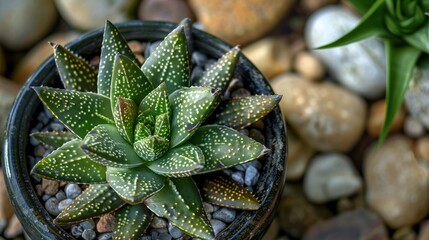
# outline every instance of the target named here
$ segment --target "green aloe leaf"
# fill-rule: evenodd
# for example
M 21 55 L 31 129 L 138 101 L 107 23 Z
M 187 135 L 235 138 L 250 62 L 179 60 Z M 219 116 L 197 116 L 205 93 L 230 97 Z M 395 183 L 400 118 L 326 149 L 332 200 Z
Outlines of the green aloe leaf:
M 107 97 L 110 97 L 111 81 L 113 73 L 113 69 L 115 57 L 118 53 L 124 55 L 132 60 L 135 64 L 140 65 L 134 54 L 129 47 L 126 41 L 117 28 L 110 22 L 106 21 L 104 32 L 100 58 L 100 68 L 98 72 L 98 81 L 97 85 L 98 89 L 97 91 L 98 93 Z
M 166 113 L 156 116 L 155 124 L 154 135 L 155 135 L 168 139 L 170 138 L 170 126 L 169 117 L 167 113 Z
M 156 86 L 165 81 L 169 94 L 180 88 L 189 86 L 190 73 L 189 58 L 187 44 L 183 26 L 179 26 L 166 36 L 166 37 L 150 55 L 143 64 L 142 69 L 145 74 L 153 83 Z
M 118 97 L 114 111 L 114 116 L 115 124 L 121 136 L 131 144 L 134 140 L 134 122 L 137 116 L 137 107 L 134 101 L 126 98 Z
M 407 45 L 396 45 L 389 40 L 385 40 L 385 44 L 387 64 L 387 77 L 386 100 L 386 115 L 384 124 L 377 143 L 381 144 L 387 136 L 395 116 L 401 106 L 407 89 L 412 76 L 415 65 L 421 53 L 419 50 Z
M 87 92 L 97 92 L 97 72 L 89 63 L 79 56 L 73 53 L 67 49 L 62 46 L 57 44 L 50 43 L 54 50 L 54 56 L 57 68 L 65 89 Z
M 187 40 L 188 54 L 189 59 L 191 59 L 191 56 L 194 51 L 194 43 L 192 35 L 192 30 L 193 26 L 192 25 L 192 21 L 188 18 L 184 18 L 184 19 L 180 21 L 179 25 L 183 27 L 186 39 Z
M 116 212 L 115 219 L 115 228 L 113 232 L 113 240 L 124 240 L 139 239 L 142 234 L 143 234 L 150 224 L 153 215 L 149 209 L 143 204 L 138 204 L 134 205 L 127 205 L 123 207 Z
M 428 33 L 429 25 L 429 21 L 426 21 L 425 24 L 416 31 L 412 33 L 403 35 L 404 40 L 409 44 L 415 48 L 420 50 L 428 54 L 429 54 L 429 31 Z
M 143 113 L 143 117 L 144 116 L 150 115 L 155 116 L 166 113 L 170 114 L 170 108 L 168 100 L 168 95 L 167 88 L 165 84 L 166 83 L 161 83 L 158 87 L 149 93 L 140 103 L 139 107 L 139 111 Z
M 385 7 L 384 0 L 377 0 L 363 17 L 357 26 L 344 35 L 338 39 L 330 43 L 320 47 L 317 49 L 323 49 L 342 46 L 365 39 L 370 37 L 379 36 L 392 36 L 392 34 L 387 30 L 385 26 L 384 19 Z
M 348 0 L 349 3 L 354 7 L 362 14 L 363 14 L 370 10 L 372 5 L 373 5 L 374 1 L 375 0 Z
M 205 157 L 205 167 L 197 173 L 200 174 L 221 170 L 219 169 L 227 168 L 253 160 L 261 157 L 268 153 L 268 149 L 263 145 L 231 128 L 225 126 L 213 125 L 207 125 L 199 128 L 189 141 L 191 143 L 195 145 L 201 149 Z
M 109 184 L 116 192 L 116 193 L 128 203 L 133 204 L 139 203 L 161 189 L 164 185 L 165 180 L 163 176 L 160 176 L 151 171 L 148 167 L 143 165 L 135 168 L 130 168 L 126 169 L 109 167 L 107 170 L 106 177 Z
M 58 148 L 70 141 L 77 138 L 73 133 L 66 131 L 53 131 L 51 132 L 36 132 L 31 134 L 31 136 L 35 138 L 37 141 L 42 142 L 42 143 L 53 147 L 54 148 Z
M 125 203 L 115 192 L 109 185 L 105 184 L 95 184 L 97 185 L 92 185 L 88 188 L 72 202 L 72 204 L 63 210 L 57 217 L 54 221 L 55 224 L 65 224 L 78 222 L 105 214 L 116 210 L 125 204 Z
M 135 153 L 132 146 L 124 139 L 122 137 L 115 126 L 107 124 L 103 124 L 95 127 L 88 133 L 84 139 L 81 147 L 88 156 L 96 162 L 109 167 L 126 168 L 136 167 L 143 164 L 143 160 Z
M 280 95 L 256 95 L 247 97 L 239 98 L 234 98 L 227 101 L 226 104 L 220 107 L 215 114 L 214 119 L 214 123 L 231 127 L 235 129 L 242 129 L 248 126 L 257 121 L 266 115 L 274 109 L 280 101 L 282 96 Z
M 160 158 L 154 161 L 147 165 L 151 170 L 158 174 L 163 175 L 170 177 L 182 177 L 189 176 L 196 172 L 200 170 L 204 167 L 204 156 L 202 151 L 197 147 L 191 144 L 186 144 L 170 150 L 164 155 Z
M 38 162 L 32 169 L 31 173 L 45 178 L 59 180 L 76 183 L 86 183 L 90 184 L 99 183 L 106 183 L 106 167 L 91 160 L 81 149 L 81 140 L 75 139 L 66 143 Z
M 193 87 L 189 88 L 183 88 L 175 92 L 169 96 L 169 99 L 172 111 L 171 130 L 171 148 L 179 145 L 188 139 L 198 128 L 212 111 L 219 102 L 220 98 L 220 91 L 216 91 L 212 88 L 204 87 Z
M 150 136 L 153 134 L 151 128 L 147 126 L 143 123 L 138 123 L 135 128 L 134 135 L 134 141 L 137 142 Z
M 239 58 L 239 53 L 240 51 L 238 47 L 235 47 L 229 51 L 225 54 L 215 63 L 211 65 L 209 69 L 206 70 L 202 78 L 197 80 L 194 85 L 199 86 L 203 86 L 216 88 L 221 89 L 221 93 L 225 91 L 232 77 L 237 63 Z
M 129 58 L 123 55 L 117 54 L 114 61 L 113 67 L 113 71 L 111 83 L 111 89 L 110 96 L 112 105 L 112 109 L 114 109 L 118 97 L 126 98 L 131 100 L 136 103 L 140 103 L 144 97 L 152 91 L 154 87 L 141 70 L 139 66 Z
M 114 123 L 109 98 L 93 93 L 82 92 L 71 90 L 57 89 L 46 87 L 33 87 L 33 88 L 43 103 L 52 113 L 60 121 L 72 132 L 81 138 L 84 138 L 85 136 L 91 129 L 100 124 L 106 124 Z
M 253 194 L 235 182 L 223 176 L 218 176 L 212 179 L 205 179 L 203 189 L 203 194 L 205 201 L 214 205 L 231 208 L 247 210 L 258 210 L 260 205 L 259 202 Z
M 158 136 L 154 135 L 140 140 L 134 143 L 134 149 L 137 154 L 142 158 L 147 161 L 153 161 L 164 155 L 167 150 L 168 150 L 170 145 L 170 141 L 168 139 Z
M 191 178 L 173 178 L 168 180 L 164 188 L 147 199 L 145 201 L 146 206 L 154 213 L 158 216 L 166 218 L 174 225 L 183 231 L 192 236 L 204 239 L 214 239 L 214 235 L 213 230 L 209 222 L 203 209 L 202 201 L 198 190 L 195 184 Z

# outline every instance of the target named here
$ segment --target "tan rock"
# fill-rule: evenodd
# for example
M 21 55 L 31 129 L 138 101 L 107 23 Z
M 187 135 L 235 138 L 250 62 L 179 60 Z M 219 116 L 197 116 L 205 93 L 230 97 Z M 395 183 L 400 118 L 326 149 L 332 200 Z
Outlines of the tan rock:
M 46 179 L 42 179 L 42 188 L 45 194 L 51 195 L 51 196 L 55 195 L 58 191 L 59 187 L 59 182 L 57 181 L 50 180 Z
M 38 44 L 27 53 L 21 61 L 17 65 L 12 73 L 11 79 L 20 83 L 24 83 L 28 78 L 49 56 L 53 54 L 52 47 L 47 42 L 53 42 L 59 44 L 64 45 L 72 40 L 78 36 L 76 33 L 57 33 L 50 36 L 45 39 Z
M 296 180 L 301 179 L 303 175 L 310 159 L 315 152 L 309 145 L 303 142 L 290 130 L 288 130 L 288 148 L 287 171 L 287 180 Z
M 0 139 L 3 139 L 4 128 L 6 123 L 6 119 L 10 108 L 21 86 L 12 81 L 8 79 L 4 78 L 0 76 Z M 2 148 L 1 144 L 0 143 L 0 152 Z
M 371 105 L 370 108 L 368 120 L 367 124 L 367 128 L 368 132 L 371 136 L 376 137 L 380 135 L 385 119 L 386 102 L 384 99 L 376 102 Z M 391 127 L 389 131 L 391 133 L 395 132 L 401 129 L 403 125 L 405 116 L 405 112 L 404 108 L 401 107 L 395 117 Z
M 144 20 L 165 21 L 170 22 L 174 22 L 178 23 L 185 18 L 189 18 L 195 20 L 195 19 L 189 6 L 188 5 L 186 0 L 145 0 L 140 3 L 138 14 L 139 19 Z
M 315 11 L 325 6 L 332 4 L 335 4 L 339 1 L 337 0 L 302 0 L 301 2 L 300 0 L 301 5 L 306 12 L 310 13 Z
M 254 43 L 244 48 L 243 51 L 244 55 L 249 58 L 263 74 L 268 80 L 279 74 L 290 70 L 292 62 L 292 57 L 285 37 L 271 37 L 269 38 L 265 38 Z
M 4 179 L 3 171 L 0 168 L 0 221 L 5 222 L 9 219 L 14 215 L 14 211 L 10 201 L 8 195 Z
M 388 138 L 378 149 L 374 144 L 364 161 L 364 174 L 366 181 L 367 191 L 366 200 L 369 206 L 382 217 L 389 227 L 396 229 L 403 227 L 410 226 L 422 220 L 427 214 L 429 210 L 429 206 L 427 203 L 429 200 L 429 173 L 428 169 L 420 165 L 416 160 L 413 153 L 411 140 L 401 135 L 397 135 Z
M 393 234 L 392 240 L 416 240 L 416 234 L 414 230 L 410 227 L 404 227 L 395 231 Z
M 418 159 L 422 159 L 428 161 L 429 161 L 429 136 L 425 136 L 421 138 L 419 138 L 416 142 L 416 154 Z
M 16 237 L 19 235 L 23 234 L 23 229 L 21 224 L 18 219 L 16 215 L 13 215 L 13 216 L 10 220 L 8 225 L 4 233 L 4 235 L 7 239 L 11 239 Z
M 321 80 L 324 76 L 326 72 L 326 71 L 323 65 L 317 58 L 317 57 L 310 53 L 305 51 L 303 51 L 298 53 L 295 57 L 294 65 L 294 69 L 301 75 L 307 79 L 311 80 L 312 81 L 317 81 Z
M 205 30 L 232 44 L 244 44 L 256 39 L 264 34 L 277 24 L 280 19 L 286 14 L 295 1 L 291 0 L 274 1 L 258 0 L 249 0 L 245 1 L 239 0 L 189 0 L 190 5 L 196 15 L 198 20 L 202 22 Z
M 310 82 L 293 74 L 284 74 L 273 79 L 271 84 L 275 92 L 283 95 L 280 105 L 286 120 L 299 136 L 303 140 L 315 149 L 322 151 L 346 151 L 350 150 L 360 137 L 364 129 L 366 116 L 366 104 L 360 97 L 340 87 L 327 82 L 318 84 Z
M 423 222 L 420 225 L 419 232 L 417 240 L 425 240 L 429 239 L 429 220 L 427 220 Z
M 102 215 L 100 219 L 97 224 L 97 231 L 101 233 L 110 232 L 111 232 L 114 230 L 115 222 L 115 218 L 112 214 L 108 213 L 109 214 Z

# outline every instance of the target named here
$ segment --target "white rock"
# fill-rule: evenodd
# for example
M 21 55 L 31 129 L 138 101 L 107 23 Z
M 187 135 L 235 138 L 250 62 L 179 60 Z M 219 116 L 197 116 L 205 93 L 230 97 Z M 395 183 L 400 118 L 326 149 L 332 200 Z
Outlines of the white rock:
M 350 159 L 344 155 L 336 153 L 327 153 L 315 157 L 310 164 L 304 178 L 304 191 L 306 195 L 312 202 L 319 203 L 323 203 L 346 196 L 353 194 L 361 190 L 362 186 L 362 181 L 356 172 Z
M 326 66 L 335 79 L 351 90 L 365 97 L 372 99 L 377 98 L 382 96 L 385 89 L 385 57 L 383 45 L 377 39 L 368 39 L 341 47 L 313 51 Z M 350 11 L 338 6 L 328 6 L 314 13 L 308 20 L 305 31 L 305 38 L 309 48 L 316 48 L 332 42 L 346 33 L 360 22 L 358 17 Z
M 101 0 L 55 0 L 58 9 L 61 15 L 68 23 L 76 28 L 86 30 L 104 26 L 106 19 L 112 22 L 122 22 L 130 19 L 129 13 L 132 12 L 132 8 L 136 6 L 136 0 L 113 0 L 109 1 Z
M 406 94 L 405 99 L 406 106 L 411 115 L 418 120 L 429 130 L 429 96 L 428 98 L 429 90 L 429 71 L 421 70 L 417 69 L 414 74 L 413 78 L 409 86 L 408 90 Z
M 423 136 L 425 132 L 425 128 L 424 127 L 418 120 L 413 117 L 409 116 L 407 116 L 404 121 L 404 131 L 407 136 L 415 138 Z

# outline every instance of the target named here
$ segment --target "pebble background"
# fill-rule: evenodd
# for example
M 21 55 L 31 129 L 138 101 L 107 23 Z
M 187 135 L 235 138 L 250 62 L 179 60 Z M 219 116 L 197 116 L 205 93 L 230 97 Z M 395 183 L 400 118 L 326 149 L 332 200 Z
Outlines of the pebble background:
M 180 21 L 184 16 L 193 19 L 196 27 L 202 28 L 235 44 L 240 44 L 244 53 L 265 75 L 276 92 L 284 95 L 281 106 L 288 127 L 289 151 L 286 185 L 276 218 L 263 240 L 291 240 L 298 239 L 313 240 L 362 239 L 429 240 L 429 72 L 416 71 L 404 104 L 394 121 L 390 136 L 378 150 L 374 147 L 384 119 L 385 60 L 383 43 L 375 39 L 340 48 L 321 50 L 313 49 L 336 38 L 355 25 L 361 16 L 343 0 L 252 0 L 245 3 L 241 0 L 132 0 L 128 6 L 123 1 L 83 0 L 25 0 L 19 1 L 0 1 L 0 125 L 18 89 L 31 73 L 52 51 L 47 41 L 63 44 L 73 39 L 83 31 L 102 26 L 105 18 L 115 21 L 132 19 Z M 87 187 L 48 182 L 35 178 L 39 195 L 53 214 L 68 204 L 75 194 Z M 21 226 L 13 213 L 0 180 L 0 232 L 6 239 L 23 238 Z M 106 215 L 95 222 L 88 222 L 70 227 L 71 233 L 90 239 L 109 239 L 113 216 Z M 234 180 L 249 186 L 263 161 L 226 171 Z M 165 221 L 155 219 L 149 236 L 141 238 L 147 240 L 156 235 L 159 240 L 181 235 Z M 206 211 L 211 213 L 211 221 L 218 231 L 226 225 L 234 213 L 205 204 Z M 205 64 L 211 64 L 203 54 L 195 53 L 191 58 L 197 65 L 191 77 L 199 77 Z M 45 123 L 35 127 L 60 129 L 61 125 L 51 121 L 46 111 L 34 117 Z M 229 97 L 249 94 L 240 81 L 234 81 Z M 135 42 L 129 44 L 141 54 L 140 59 L 144 61 L 145 52 L 155 47 L 156 43 L 145 47 Z M 42 157 L 46 149 L 38 146 L 29 161 L 33 163 Z M 260 126 L 242 131 L 261 141 Z

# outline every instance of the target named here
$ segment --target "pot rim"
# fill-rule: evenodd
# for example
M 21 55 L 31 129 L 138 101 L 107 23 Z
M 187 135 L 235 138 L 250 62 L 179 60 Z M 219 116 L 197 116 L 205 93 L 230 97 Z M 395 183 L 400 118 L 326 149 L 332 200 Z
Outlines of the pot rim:
M 32 116 L 41 104 L 31 87 L 53 84 L 47 81 L 58 78 L 55 64 L 52 54 L 30 77 L 21 89 L 12 106 L 7 121 L 2 164 L 8 193 L 18 218 L 29 236 L 36 239 L 75 239 L 52 222 L 52 218 L 47 212 L 39 200 L 33 188 L 27 164 L 27 148 L 29 125 L 32 120 Z M 266 131 L 266 144 L 272 150 L 263 162 L 263 170 L 268 169 L 270 173 L 266 178 L 259 181 L 255 189 L 256 195 L 260 197 L 261 207 L 256 211 L 245 211 L 241 214 L 224 230 L 218 235 L 216 239 L 260 239 L 266 231 L 274 216 L 273 212 L 278 207 L 286 177 L 286 169 L 287 143 L 285 122 L 278 106 L 264 120 Z M 150 41 L 165 38 L 163 37 L 178 25 L 173 23 L 149 21 L 131 21 L 115 24 L 127 40 L 137 39 Z M 255 94 L 273 94 L 271 87 L 257 68 L 242 54 L 237 65 L 237 71 L 243 78 L 251 80 L 249 86 Z M 102 27 L 82 35 L 65 46 L 83 57 L 99 52 L 104 28 Z M 208 52 L 214 57 L 218 58 L 233 46 L 207 33 L 194 28 L 192 30 L 195 48 Z

